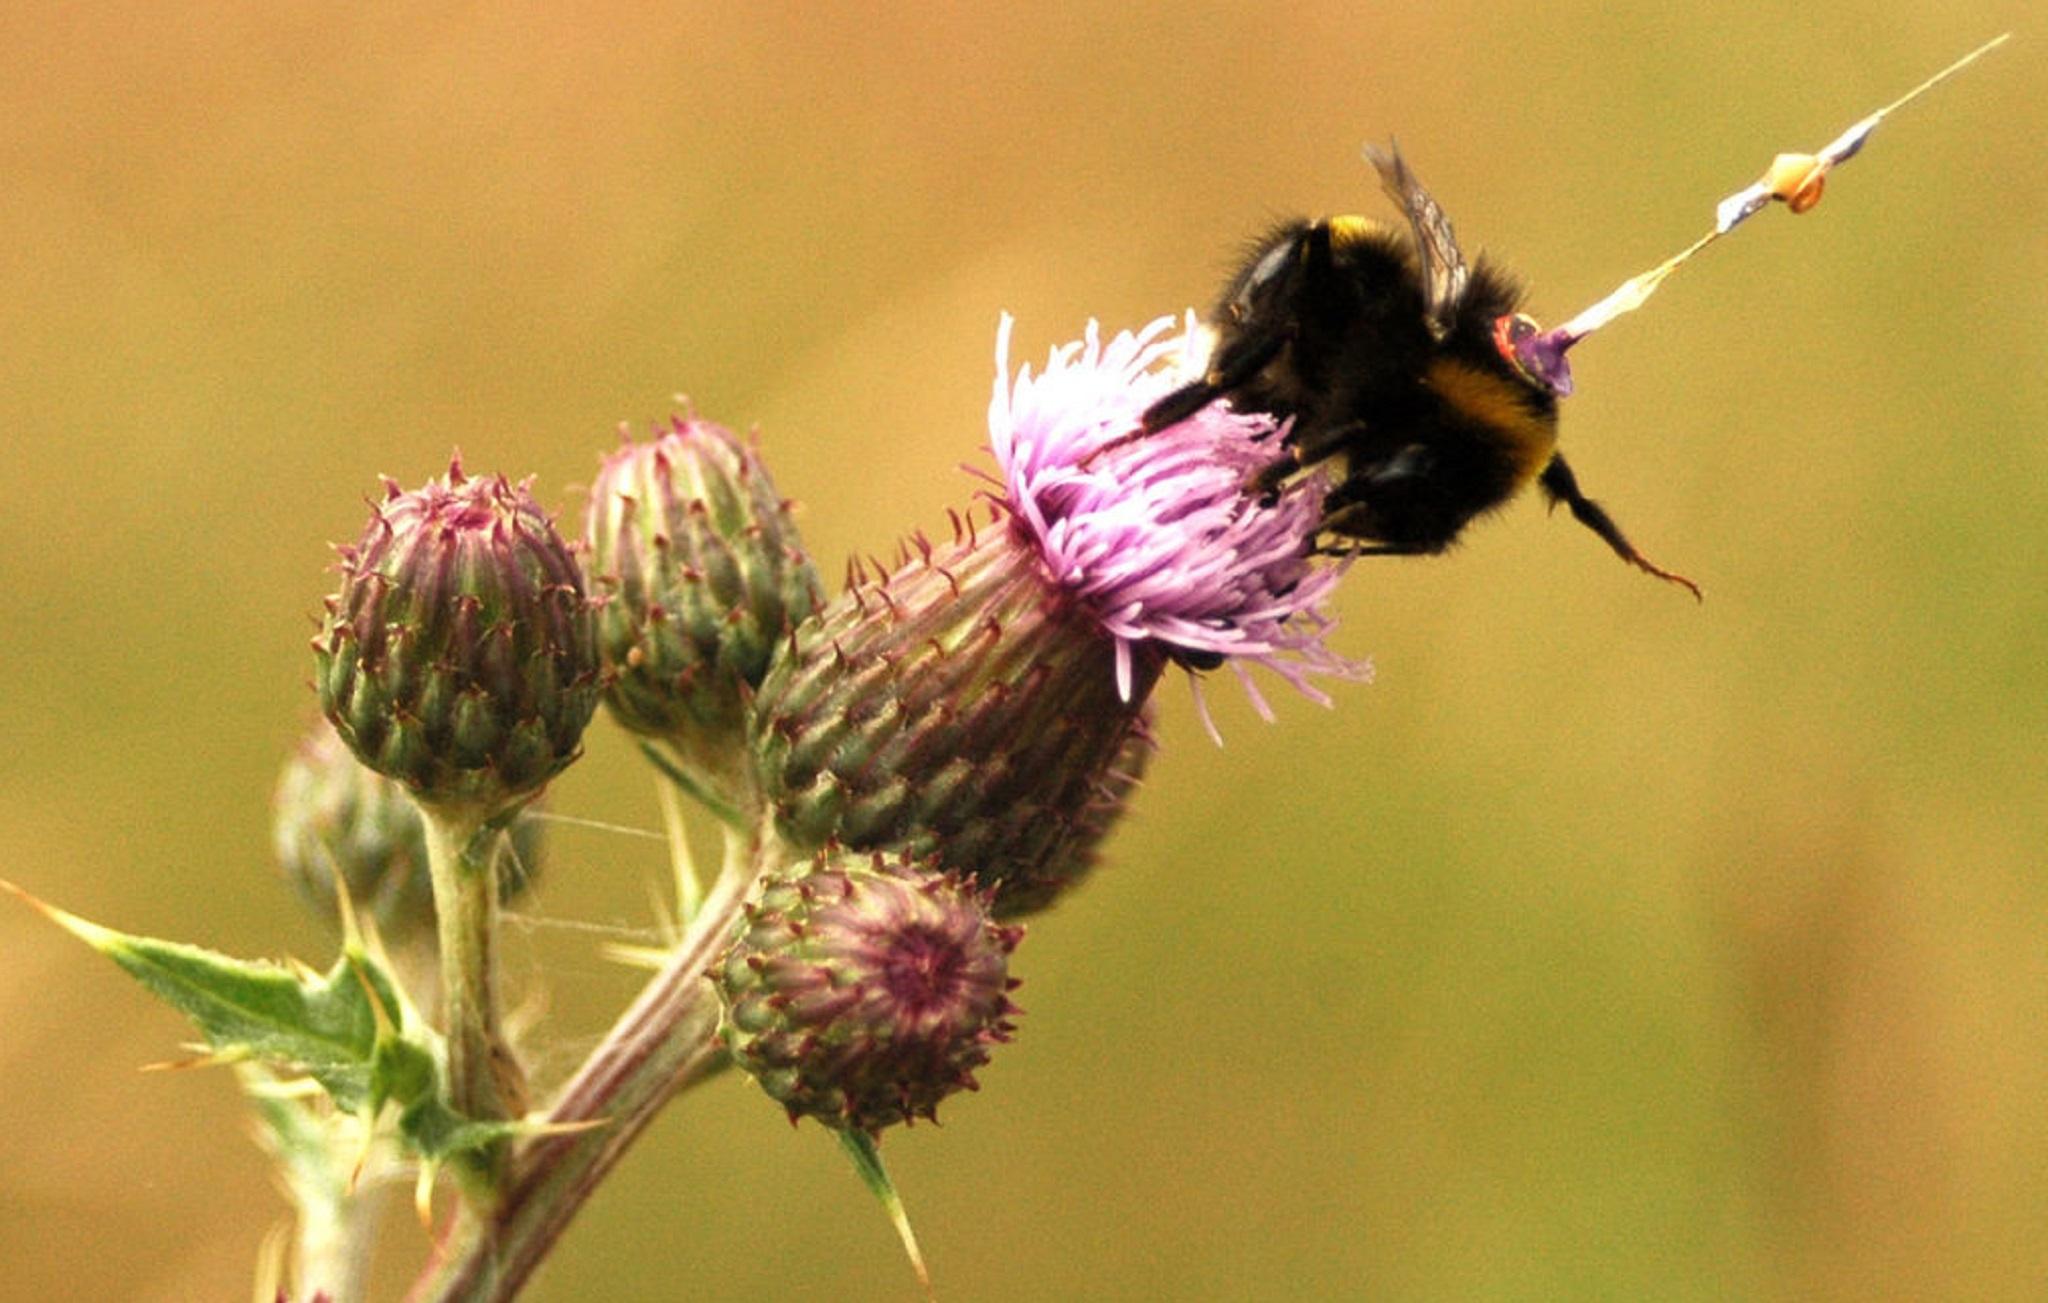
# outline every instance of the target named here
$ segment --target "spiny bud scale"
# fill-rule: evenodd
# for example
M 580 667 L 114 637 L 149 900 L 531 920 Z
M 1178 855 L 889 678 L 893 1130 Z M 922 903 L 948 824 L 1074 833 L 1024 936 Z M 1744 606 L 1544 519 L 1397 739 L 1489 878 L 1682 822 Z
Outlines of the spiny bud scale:
M 757 451 L 718 424 L 678 418 L 652 442 L 627 442 L 606 459 L 592 488 L 584 527 L 594 585 L 605 600 L 599 619 L 600 648 L 610 676 L 604 699 L 618 721 L 636 733 L 675 740 L 685 748 L 740 735 L 744 702 L 793 628 L 820 604 L 815 571 L 801 549 L 787 503 L 778 496 Z
M 871 1132 L 918 1117 L 934 1117 L 937 1103 L 956 1090 L 973 1087 L 973 1071 L 988 1060 L 991 1045 L 1010 1039 L 1016 1008 L 1009 999 L 1008 958 L 1022 931 L 990 922 L 985 895 L 963 879 L 898 857 L 823 856 L 796 874 L 768 878 L 738 924 L 733 944 L 712 970 L 724 1007 L 723 1037 L 738 1062 L 795 1118 L 812 1115 L 832 1127 Z
M 356 547 L 342 548 L 341 580 L 314 644 L 322 709 L 362 762 L 402 783 L 424 804 L 464 807 L 486 817 L 530 797 L 574 758 L 599 693 L 594 614 L 575 559 L 524 483 L 514 486 L 501 477 L 469 478 L 456 463 L 446 476 L 408 493 L 387 481 L 387 493 Z
M 757 772 L 780 833 L 793 845 L 814 850 L 829 844 L 930 856 L 995 891 L 1000 913 L 1012 883 L 1036 882 L 1090 834 L 1078 814 L 1093 803 L 1135 729 L 1165 658 L 1142 646 L 1133 657 L 1134 690 L 1127 699 L 1118 690 L 1115 644 L 1095 620 L 1048 586 L 1030 559 L 999 527 L 913 558 L 884 578 L 857 576 L 843 595 L 797 632 L 792 651 L 778 660 L 760 689 L 752 735 Z

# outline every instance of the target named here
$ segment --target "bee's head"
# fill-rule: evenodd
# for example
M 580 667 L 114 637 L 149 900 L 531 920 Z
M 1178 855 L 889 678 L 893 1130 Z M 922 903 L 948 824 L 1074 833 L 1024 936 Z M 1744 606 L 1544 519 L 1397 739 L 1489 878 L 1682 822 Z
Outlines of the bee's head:
M 1493 342 L 1501 356 L 1524 381 L 1554 397 L 1563 398 L 1573 393 L 1573 379 L 1565 350 L 1573 340 L 1558 331 L 1543 331 L 1533 317 L 1523 312 L 1500 314 L 1493 322 Z

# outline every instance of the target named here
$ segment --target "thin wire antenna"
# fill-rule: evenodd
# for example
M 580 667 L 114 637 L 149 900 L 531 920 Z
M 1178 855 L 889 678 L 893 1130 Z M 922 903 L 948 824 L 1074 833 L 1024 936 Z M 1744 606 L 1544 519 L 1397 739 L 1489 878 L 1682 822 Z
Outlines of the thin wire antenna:
M 1621 286 L 1562 325 L 1529 338 L 1517 348 L 1539 367 L 1539 374 L 1563 376 L 1564 392 L 1569 392 L 1569 372 L 1562 362 L 1564 351 L 1618 317 L 1640 308 L 1673 271 L 1775 200 L 1784 202 L 1793 213 L 1803 213 L 1819 202 L 1828 172 L 1859 153 L 1871 133 L 1885 118 L 1935 88 L 2011 38 L 2007 32 L 1977 47 L 1880 109 L 1859 120 L 1815 154 L 1780 153 L 1757 181 L 1722 200 L 1716 207 L 1714 226 L 1684 249 L 1658 265 L 1625 281 Z
M 1722 201 L 1716 208 L 1716 233 L 1723 235 L 1774 200 L 1784 201 L 1794 214 L 1805 212 L 1819 201 L 1827 172 L 1859 152 L 1869 135 L 1887 116 L 1920 97 L 2010 39 L 2007 32 L 1969 52 L 1895 100 L 1858 121 L 1814 155 L 1780 154 L 1760 180 Z

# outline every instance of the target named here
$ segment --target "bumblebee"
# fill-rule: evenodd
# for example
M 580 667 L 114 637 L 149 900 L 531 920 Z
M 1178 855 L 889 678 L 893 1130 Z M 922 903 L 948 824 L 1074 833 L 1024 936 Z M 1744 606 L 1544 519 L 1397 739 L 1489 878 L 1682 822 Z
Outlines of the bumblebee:
M 1148 434 L 1181 420 L 1222 398 L 1239 410 L 1292 419 L 1278 457 L 1248 487 L 1271 494 L 1298 472 L 1330 461 L 1342 472 L 1327 494 L 1313 549 L 1330 555 L 1427 555 L 1445 551 L 1470 522 L 1508 502 L 1534 481 L 1554 506 L 1562 504 L 1628 563 L 1700 595 L 1696 584 L 1645 559 L 1601 506 L 1583 493 L 1569 464 L 1557 450 L 1557 400 L 1571 392 L 1570 370 L 1531 317 L 1517 310 L 1522 293 L 1515 280 L 1482 258 L 1468 267 L 1444 212 L 1393 149 L 1365 151 L 1407 224 L 1406 232 L 1355 216 L 1286 222 L 1262 238 L 1227 284 L 1209 319 L 1216 340 L 1204 375 L 1155 402 L 1141 418 Z

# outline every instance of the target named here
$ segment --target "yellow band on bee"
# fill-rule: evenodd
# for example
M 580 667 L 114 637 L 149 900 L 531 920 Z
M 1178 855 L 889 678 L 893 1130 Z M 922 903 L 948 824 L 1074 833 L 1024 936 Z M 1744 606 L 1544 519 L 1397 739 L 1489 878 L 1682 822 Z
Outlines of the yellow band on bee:
M 1555 450 L 1557 435 L 1555 415 L 1547 416 L 1529 404 L 1527 386 L 1455 359 L 1438 359 L 1430 364 L 1423 383 L 1465 419 L 1495 434 L 1514 467 L 1517 485 L 1524 484 L 1541 472 Z
M 1330 219 L 1325 223 L 1330 233 L 1332 245 L 1338 247 L 1359 242 L 1381 229 L 1380 223 L 1359 215 L 1341 215 Z

